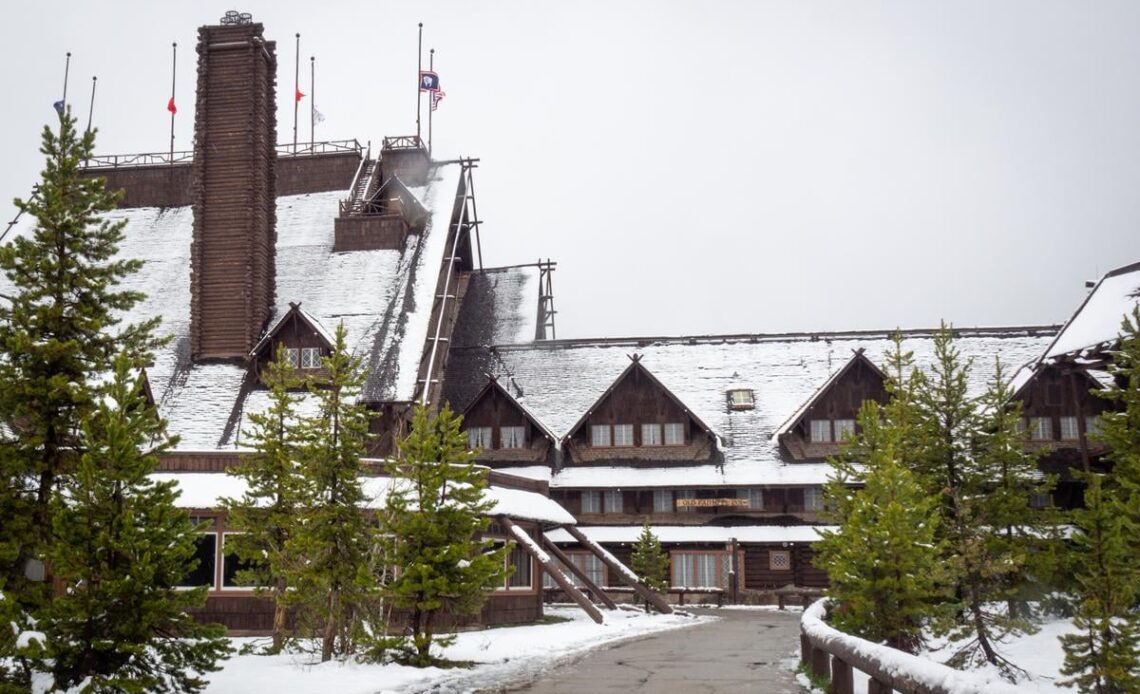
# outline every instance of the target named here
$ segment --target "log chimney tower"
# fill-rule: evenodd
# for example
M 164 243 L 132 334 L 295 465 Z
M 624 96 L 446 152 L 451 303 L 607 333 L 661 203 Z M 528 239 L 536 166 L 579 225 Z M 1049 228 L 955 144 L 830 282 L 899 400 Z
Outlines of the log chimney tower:
M 191 356 L 194 361 L 246 359 L 271 316 L 275 285 L 275 253 L 276 67 L 275 42 L 263 40 L 263 25 L 251 21 L 249 15 L 229 11 L 219 25 L 199 27 L 196 113 L 192 173 L 193 236 L 191 251 Z

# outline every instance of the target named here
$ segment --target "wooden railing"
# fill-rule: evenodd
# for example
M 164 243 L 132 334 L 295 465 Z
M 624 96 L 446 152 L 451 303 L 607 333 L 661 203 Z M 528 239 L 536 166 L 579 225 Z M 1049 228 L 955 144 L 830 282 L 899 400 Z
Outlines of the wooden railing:
M 349 140 L 329 141 L 310 143 L 299 143 L 295 145 L 291 143 L 277 144 L 276 149 L 278 156 L 301 156 L 353 152 L 360 154 L 364 151 L 363 146 L 355 139 Z
M 990 681 L 963 671 L 838 631 L 824 622 L 829 606 L 828 601 L 823 598 L 804 611 L 801 621 L 801 661 L 822 679 L 830 677 L 829 694 L 853 694 L 853 670 L 859 670 L 869 676 L 867 694 L 890 694 L 893 690 L 905 694 L 1013 694 L 1026 691 L 1008 683 Z
M 105 155 L 94 155 L 84 163 L 86 168 L 109 168 L 166 165 L 192 162 L 194 151 L 182 151 Z M 329 154 L 349 152 L 363 153 L 364 149 L 356 139 L 310 143 L 299 143 L 295 146 L 290 143 L 276 145 L 277 156 L 299 156 Z
M 426 149 L 422 139 L 416 135 L 405 136 L 383 137 L 382 144 L 382 149 L 386 150 L 409 149 Z

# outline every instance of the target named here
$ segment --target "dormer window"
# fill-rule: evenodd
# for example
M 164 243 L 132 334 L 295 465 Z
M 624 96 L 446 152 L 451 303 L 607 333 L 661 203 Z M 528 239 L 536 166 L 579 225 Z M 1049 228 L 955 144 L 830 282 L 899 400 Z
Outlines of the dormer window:
M 525 443 L 525 428 L 522 426 L 505 426 L 500 428 L 500 447 L 504 449 L 520 449 L 524 447 Z
M 483 449 L 487 449 L 491 448 L 492 438 L 492 427 L 472 427 L 467 430 L 469 450 Z
M 1079 439 L 1079 432 L 1077 424 L 1077 418 L 1074 416 L 1062 416 L 1060 419 L 1060 432 L 1062 440 L 1071 441 Z
M 754 395 L 752 389 L 730 389 L 727 393 L 729 408 L 732 410 L 752 410 L 755 406 Z
M 300 368 L 305 369 L 317 369 L 321 367 L 321 349 L 318 347 L 306 347 L 300 349 Z
M 664 426 L 664 444 L 668 446 L 685 444 L 685 427 L 684 423 L 666 423 Z
M 810 440 L 813 442 L 832 442 L 831 429 L 831 424 L 830 420 L 820 419 L 820 420 L 810 420 Z

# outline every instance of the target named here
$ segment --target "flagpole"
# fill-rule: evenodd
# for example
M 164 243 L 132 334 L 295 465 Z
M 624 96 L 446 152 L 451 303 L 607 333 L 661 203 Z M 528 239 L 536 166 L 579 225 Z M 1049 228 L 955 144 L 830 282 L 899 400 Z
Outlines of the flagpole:
M 429 107 L 428 130 L 428 155 L 430 160 L 432 148 L 432 129 L 433 115 L 435 108 L 435 94 L 429 92 Z M 434 47 L 429 50 L 429 70 L 434 71 Z
M 169 162 L 172 166 L 174 162 L 175 121 L 176 107 L 168 110 L 171 110 L 170 141 L 170 151 Z M 177 46 L 177 42 L 172 42 L 172 77 L 171 104 L 174 103 L 176 83 L 176 68 Z
M 295 39 L 295 88 L 294 111 L 293 142 L 293 154 L 296 155 L 297 149 L 297 126 L 298 120 L 299 98 L 296 98 L 299 93 L 299 42 L 300 34 L 296 32 Z
M 315 153 L 315 56 L 310 56 L 310 63 L 311 70 L 310 81 L 310 152 Z
M 92 81 L 91 96 L 90 100 L 89 113 L 87 124 L 86 132 L 90 133 L 92 123 L 93 109 L 96 87 L 97 76 L 93 76 Z
M 63 87 L 63 95 L 62 99 L 63 107 L 61 115 L 66 112 L 67 108 L 66 96 L 67 92 L 68 84 L 70 60 L 72 54 L 69 50 L 66 54 L 65 71 L 65 75 Z
M 418 23 L 419 30 L 419 34 L 417 52 L 417 108 L 416 122 L 417 132 L 416 130 L 417 146 L 418 146 L 421 133 L 421 100 L 420 83 L 422 68 L 422 34 L 423 22 Z

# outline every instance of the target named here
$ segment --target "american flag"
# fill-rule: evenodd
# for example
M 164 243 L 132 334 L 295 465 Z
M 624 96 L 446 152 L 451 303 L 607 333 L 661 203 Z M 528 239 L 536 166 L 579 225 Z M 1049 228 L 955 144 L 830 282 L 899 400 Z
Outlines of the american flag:
M 438 89 L 432 92 L 431 103 L 431 110 L 434 111 L 438 108 L 439 101 L 441 101 L 446 95 L 442 89 Z

